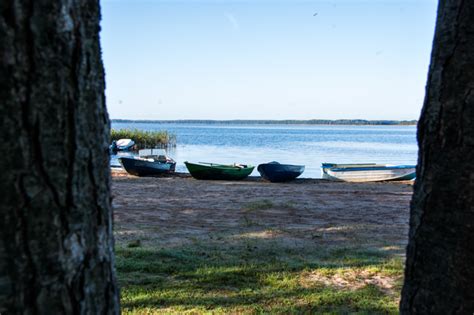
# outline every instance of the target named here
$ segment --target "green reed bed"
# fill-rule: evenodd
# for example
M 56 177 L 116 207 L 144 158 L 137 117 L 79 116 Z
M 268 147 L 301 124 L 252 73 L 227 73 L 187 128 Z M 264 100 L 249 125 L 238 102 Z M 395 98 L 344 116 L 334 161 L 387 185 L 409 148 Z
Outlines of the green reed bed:
M 128 139 L 134 140 L 137 146 L 137 149 L 150 148 L 163 148 L 172 147 L 176 146 L 176 135 L 170 133 L 166 131 L 145 131 L 137 129 L 111 129 L 111 140 Z

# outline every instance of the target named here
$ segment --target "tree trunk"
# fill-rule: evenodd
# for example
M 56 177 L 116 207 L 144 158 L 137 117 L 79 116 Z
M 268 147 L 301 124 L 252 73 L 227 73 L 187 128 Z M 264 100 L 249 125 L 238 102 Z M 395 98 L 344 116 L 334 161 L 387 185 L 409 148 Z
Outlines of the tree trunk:
M 416 182 L 411 207 L 410 228 L 405 277 L 400 309 L 403 314 L 421 313 L 426 314 L 474 314 L 474 308 L 474 1 L 458 0 L 441 0 L 439 4 L 437 22 L 425 101 L 418 128 L 418 140 L 420 148 Z
M 111 209 L 109 188 L 110 182 L 108 153 L 109 121 L 105 106 L 103 69 L 98 35 L 100 15 L 98 0 L 4 0 L 0 2 L 0 128 L 0 258 L 0 313 L 51 314 L 119 313 L 118 291 L 115 282 Z

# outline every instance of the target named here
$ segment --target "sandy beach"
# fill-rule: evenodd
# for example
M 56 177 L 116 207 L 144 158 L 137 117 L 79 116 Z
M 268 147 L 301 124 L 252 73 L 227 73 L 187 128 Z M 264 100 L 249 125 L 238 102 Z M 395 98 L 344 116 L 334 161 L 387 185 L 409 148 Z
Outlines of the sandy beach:
M 252 178 L 242 181 L 198 181 L 184 174 L 178 176 L 158 178 L 141 178 L 127 175 L 122 172 L 113 172 L 113 204 L 114 208 L 116 239 L 119 244 L 124 244 L 129 241 L 139 240 L 145 245 L 153 247 L 167 247 L 180 246 L 198 241 L 236 239 L 243 237 L 274 239 L 297 247 L 316 242 L 320 244 L 359 244 L 365 247 L 384 248 L 390 251 L 402 254 L 407 241 L 409 206 L 412 190 L 412 182 L 365 183 L 361 184 L 336 182 L 314 179 L 301 179 L 288 183 L 278 184 L 266 182 L 259 178 Z
M 240 181 L 198 181 L 184 174 L 158 178 L 140 178 L 114 172 L 112 188 L 119 277 L 123 292 L 122 303 L 125 313 L 136 314 L 186 313 L 195 314 L 214 312 L 218 314 L 254 314 L 257 309 L 280 314 L 319 312 L 325 310 L 335 313 L 397 313 L 403 275 L 403 264 L 408 231 L 409 205 L 413 187 L 411 182 L 371 183 L 359 184 L 327 181 L 319 179 L 301 179 L 286 183 L 270 183 L 256 177 Z

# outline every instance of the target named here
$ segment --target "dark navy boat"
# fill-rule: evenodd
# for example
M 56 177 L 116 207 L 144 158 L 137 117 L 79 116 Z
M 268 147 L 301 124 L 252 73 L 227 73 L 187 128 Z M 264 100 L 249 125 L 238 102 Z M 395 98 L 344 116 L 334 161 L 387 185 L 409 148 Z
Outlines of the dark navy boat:
M 261 176 L 266 179 L 272 182 L 283 182 L 292 180 L 298 177 L 304 172 L 305 166 L 299 165 L 295 165 L 281 164 L 277 162 L 269 162 L 271 163 L 260 164 L 257 169 Z
M 171 173 L 175 171 L 176 162 L 170 158 L 163 153 L 159 152 L 159 154 L 155 153 L 156 149 L 149 150 L 140 150 L 140 156 L 126 156 L 118 158 L 124 169 L 130 174 L 138 176 L 148 176 L 159 175 L 167 173 Z

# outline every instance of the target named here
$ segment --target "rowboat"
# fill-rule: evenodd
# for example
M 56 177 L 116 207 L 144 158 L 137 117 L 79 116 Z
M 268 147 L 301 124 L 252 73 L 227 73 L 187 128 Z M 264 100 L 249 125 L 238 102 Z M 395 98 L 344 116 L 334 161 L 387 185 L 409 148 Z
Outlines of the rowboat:
M 299 165 L 279 164 L 281 163 L 275 162 L 266 163 L 258 165 L 257 169 L 263 178 L 272 182 L 283 182 L 292 180 L 298 177 L 304 172 L 305 166 Z
M 132 139 L 120 139 L 116 141 L 114 140 L 110 146 L 109 147 L 109 148 L 111 152 L 124 151 L 129 151 L 134 147 L 135 143 Z
M 238 180 L 243 179 L 247 177 L 253 172 L 254 166 L 238 164 L 226 165 L 221 164 L 198 162 L 200 163 L 191 163 L 186 161 L 185 164 L 189 172 L 193 177 L 197 179 L 218 180 Z
M 386 181 L 411 180 L 415 178 L 416 174 L 416 165 L 402 165 L 380 164 L 373 163 L 353 164 L 346 164 L 324 163 L 322 165 L 323 178 L 331 180 L 353 182 L 363 182 Z
M 175 171 L 176 162 L 172 159 L 166 156 L 165 150 L 151 149 L 139 150 L 139 156 L 127 156 L 119 157 L 118 159 L 121 164 L 126 171 L 130 174 L 138 176 L 148 176 L 159 175 L 167 173 L 171 173 Z

